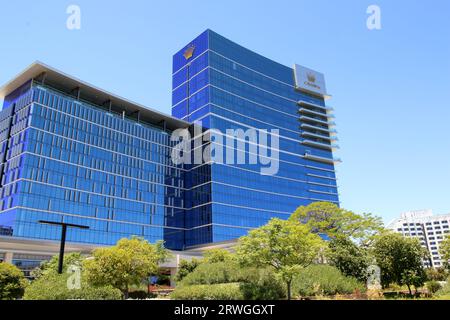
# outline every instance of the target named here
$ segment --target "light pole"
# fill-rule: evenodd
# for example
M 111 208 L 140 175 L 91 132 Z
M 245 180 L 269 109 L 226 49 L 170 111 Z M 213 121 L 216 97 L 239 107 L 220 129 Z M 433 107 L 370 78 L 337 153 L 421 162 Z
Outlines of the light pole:
M 67 227 L 71 227 L 83 229 L 89 229 L 89 226 L 80 225 L 67 223 L 58 222 L 50 221 L 39 220 L 38 222 L 43 224 L 56 225 L 62 226 L 62 229 L 60 243 L 60 248 L 58 264 L 58 273 L 62 275 L 63 265 L 64 254 L 66 238 Z

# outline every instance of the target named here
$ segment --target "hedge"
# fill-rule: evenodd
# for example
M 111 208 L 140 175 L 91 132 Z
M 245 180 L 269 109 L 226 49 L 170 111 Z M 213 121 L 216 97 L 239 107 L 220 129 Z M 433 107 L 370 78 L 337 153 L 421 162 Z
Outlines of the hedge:
M 280 282 L 271 269 L 259 269 L 239 266 L 237 262 L 233 261 L 223 261 L 225 262 L 207 263 L 201 264 L 192 272 L 187 275 L 183 280 L 179 282 L 176 291 L 182 288 L 205 285 L 230 284 L 228 283 L 238 284 L 239 294 L 236 294 L 236 297 L 242 297 L 247 300 L 263 300 L 280 299 L 285 296 L 285 291 L 284 284 Z M 183 289 L 182 293 L 189 296 L 189 289 Z M 193 289 L 192 294 L 198 296 L 196 289 Z
M 69 275 L 67 274 L 51 274 L 42 275 L 39 279 L 35 280 L 25 289 L 24 300 L 118 300 L 122 299 L 122 293 L 117 289 L 110 286 L 96 287 L 90 285 L 83 281 L 82 281 L 80 289 L 68 289 L 67 282 Z
M 292 287 L 293 296 L 312 296 L 325 295 L 323 296 L 342 294 L 351 294 L 356 291 L 365 292 L 365 285 L 354 278 L 345 276 L 335 267 L 327 265 L 311 265 L 300 272 L 294 279 Z
M 446 299 L 450 299 L 450 276 L 447 280 L 447 282 L 442 286 L 441 287 L 435 294 L 437 297 L 445 297 Z
M 286 297 L 286 292 L 285 285 L 280 280 L 274 273 L 272 269 L 247 269 L 249 273 L 247 277 L 244 281 L 240 283 L 240 289 L 246 300 L 278 300 Z
M 171 294 L 170 298 L 177 300 L 243 300 L 244 296 L 241 291 L 239 283 L 221 283 L 223 284 L 201 285 L 197 285 L 181 286 L 176 288 Z
M 227 283 L 238 282 L 242 281 L 246 279 L 248 274 L 246 270 L 242 269 L 237 263 L 232 261 L 227 262 L 207 263 L 203 263 L 196 267 L 194 271 L 185 276 L 181 282 L 178 283 L 181 285 L 190 285 L 213 284 Z

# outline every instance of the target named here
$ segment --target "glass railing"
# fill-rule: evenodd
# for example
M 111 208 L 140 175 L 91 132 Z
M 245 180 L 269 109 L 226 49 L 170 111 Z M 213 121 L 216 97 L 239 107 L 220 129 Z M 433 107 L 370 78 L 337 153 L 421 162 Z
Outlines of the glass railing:
M 324 139 L 332 141 L 338 141 L 338 138 L 336 136 L 326 135 L 319 134 L 306 131 L 304 131 L 300 134 L 303 136 L 307 136 L 317 138 Z
M 305 101 L 301 100 L 297 102 L 299 103 L 297 104 L 301 105 L 308 106 L 321 109 L 325 111 L 329 111 L 329 112 L 334 110 L 333 108 L 328 106 L 324 106 L 320 105 Z
M 300 120 L 308 121 L 312 122 L 316 122 L 321 124 L 330 126 L 334 126 L 337 124 L 333 121 L 325 121 L 311 117 L 302 115 L 301 117 L 300 115 Z
M 322 149 L 331 150 L 337 149 L 340 147 L 336 144 L 329 144 L 315 141 L 306 139 L 301 142 L 303 144 L 312 146 L 317 147 Z
M 300 108 L 299 111 L 301 113 L 306 114 L 310 114 L 319 116 L 324 117 L 330 119 L 336 117 L 331 113 L 325 113 L 319 112 L 304 108 Z
M 341 159 L 337 158 L 328 158 L 314 155 L 307 153 L 305 153 L 303 157 L 303 158 L 314 161 L 330 164 L 333 164 L 342 162 Z
M 329 133 L 330 135 L 334 135 L 337 134 L 337 130 L 335 129 L 331 129 L 324 127 L 317 126 L 309 124 L 301 124 L 301 128 L 304 129 L 317 130 Z

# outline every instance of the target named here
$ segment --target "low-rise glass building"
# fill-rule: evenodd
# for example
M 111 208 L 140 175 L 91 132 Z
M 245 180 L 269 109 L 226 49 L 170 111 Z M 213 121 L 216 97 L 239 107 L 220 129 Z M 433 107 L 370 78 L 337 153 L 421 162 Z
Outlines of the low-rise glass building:
M 172 129 L 187 127 L 187 123 L 148 109 L 84 83 L 40 63 L 35 63 L 2 90 L 9 93 L 4 98 L 3 109 L 0 113 L 0 157 L 1 165 L 0 208 L 0 223 L 5 230 L 12 230 L 12 236 L 18 237 L 48 239 L 60 239 L 59 227 L 38 223 L 42 220 L 63 222 L 89 226 L 89 230 L 69 229 L 66 241 L 101 244 L 113 244 L 121 238 L 135 235 L 144 237 L 150 241 L 165 240 L 168 247 L 181 249 L 183 245 L 184 228 L 170 227 L 170 216 L 184 210 L 183 190 L 184 186 L 182 168 L 175 166 L 170 159 L 171 146 L 170 135 Z

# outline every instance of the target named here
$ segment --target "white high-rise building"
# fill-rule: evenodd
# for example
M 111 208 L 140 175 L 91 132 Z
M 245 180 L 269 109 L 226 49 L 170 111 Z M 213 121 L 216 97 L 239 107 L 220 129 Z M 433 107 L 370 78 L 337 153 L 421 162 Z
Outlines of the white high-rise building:
M 388 224 L 387 228 L 400 233 L 404 236 L 418 238 L 422 246 L 427 249 L 430 254 L 430 260 L 424 260 L 424 265 L 428 267 L 441 267 L 443 264 L 439 251 L 440 244 L 444 238 L 450 235 L 450 214 L 442 215 L 433 215 L 432 210 L 418 210 L 401 213 L 401 217 Z

